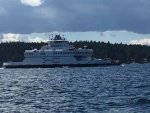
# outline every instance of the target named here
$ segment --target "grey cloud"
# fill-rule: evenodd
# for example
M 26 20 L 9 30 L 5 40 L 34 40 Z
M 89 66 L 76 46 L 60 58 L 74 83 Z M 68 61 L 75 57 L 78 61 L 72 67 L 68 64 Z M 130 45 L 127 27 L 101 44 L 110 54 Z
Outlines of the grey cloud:
M 31 33 L 36 32 L 65 31 L 95 31 L 118 30 L 126 30 L 135 32 L 140 33 L 150 33 L 150 25 L 149 21 L 150 15 L 150 1 L 146 0 L 127 0 L 123 1 L 119 0 L 67 0 L 45 0 L 44 4 L 38 7 L 31 7 L 23 5 L 19 0 L 15 1 L 15 0 L 13 2 L 9 0 L 1 0 L 0 3 L 0 9 L 3 9 L 2 13 L 0 13 L 0 32 L 9 33 L 7 32 L 18 33 Z

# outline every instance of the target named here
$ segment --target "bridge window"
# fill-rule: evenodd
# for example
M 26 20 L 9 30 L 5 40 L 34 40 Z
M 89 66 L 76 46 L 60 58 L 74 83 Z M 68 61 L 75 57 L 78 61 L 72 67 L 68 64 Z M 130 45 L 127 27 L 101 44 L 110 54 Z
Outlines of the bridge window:
M 41 55 L 45 55 L 45 53 L 41 53 Z

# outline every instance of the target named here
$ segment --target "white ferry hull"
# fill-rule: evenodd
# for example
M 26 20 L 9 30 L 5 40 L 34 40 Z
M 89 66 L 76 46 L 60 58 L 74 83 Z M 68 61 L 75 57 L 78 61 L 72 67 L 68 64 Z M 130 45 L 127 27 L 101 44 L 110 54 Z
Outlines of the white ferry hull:
M 91 57 L 93 53 L 93 50 L 91 49 L 87 49 L 86 46 L 82 49 L 83 48 L 76 48 L 72 45 L 69 45 L 68 41 L 67 41 L 63 38 L 60 37 L 60 35 L 56 35 L 54 39 L 50 40 L 46 46 L 41 46 L 43 47 L 39 50 L 35 49 L 31 50 L 25 50 L 24 55 L 24 60 L 21 62 L 9 62 L 3 63 L 3 67 L 8 68 L 45 68 L 58 67 L 62 67 L 66 66 L 71 67 L 82 67 L 97 66 L 110 65 L 114 65 L 110 59 L 94 59 L 94 61 Z
M 41 64 L 43 65 L 39 64 L 20 64 L 23 62 L 12 62 L 4 63 L 3 66 L 5 68 L 48 68 L 63 67 L 89 67 L 104 66 L 119 65 L 121 64 L 117 63 L 113 63 L 109 60 L 99 61 L 93 61 L 95 60 L 91 61 L 90 63 L 79 64 L 81 63 L 75 64 L 43 64 L 45 65 Z

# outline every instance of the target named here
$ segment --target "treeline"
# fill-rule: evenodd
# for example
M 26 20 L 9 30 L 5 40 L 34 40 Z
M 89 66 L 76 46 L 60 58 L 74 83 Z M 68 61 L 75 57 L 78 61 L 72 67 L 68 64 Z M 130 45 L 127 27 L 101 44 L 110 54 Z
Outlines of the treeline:
M 90 48 L 94 50 L 93 57 L 95 58 L 99 58 L 103 59 L 106 58 L 110 58 L 114 60 L 120 60 L 121 63 L 129 63 L 136 62 L 141 63 L 146 62 L 150 62 L 150 46 L 135 45 L 119 44 L 112 44 L 108 42 L 108 43 L 103 42 L 89 41 L 76 41 L 74 42 L 70 42 L 70 45 L 74 45 L 77 48 L 83 48 L 86 44 L 87 48 Z M 18 42 L 6 42 L 4 43 L 0 43 L 0 64 L 1 66 L 3 62 L 12 61 L 22 61 L 24 58 L 23 53 L 25 50 L 29 50 L 37 48 L 38 49 L 40 49 L 42 45 L 47 45 L 47 43 L 42 43 L 44 42 L 38 43 Z
M 1 41 L 0 46 L 0 66 L 4 63 L 2 62 L 13 61 L 22 61 L 24 58 L 24 51 L 27 50 L 32 50 L 30 49 L 35 48 L 40 49 L 42 45 L 46 44 L 45 45 L 47 44 L 45 43 L 40 42 L 42 43 L 35 43 L 19 42 L 8 42 L 2 43 Z
M 106 42 L 87 41 L 78 41 L 71 43 L 73 44 L 77 47 L 84 47 L 82 46 L 87 45 L 87 48 L 92 48 L 94 50 L 93 57 L 105 59 L 103 58 L 110 58 L 114 60 L 118 60 L 122 63 L 135 63 L 133 62 L 140 63 L 145 63 L 150 62 L 150 46 L 142 45 L 130 45 L 119 43 L 121 44 L 114 43 L 116 44 L 111 44 L 110 42 L 104 43 Z

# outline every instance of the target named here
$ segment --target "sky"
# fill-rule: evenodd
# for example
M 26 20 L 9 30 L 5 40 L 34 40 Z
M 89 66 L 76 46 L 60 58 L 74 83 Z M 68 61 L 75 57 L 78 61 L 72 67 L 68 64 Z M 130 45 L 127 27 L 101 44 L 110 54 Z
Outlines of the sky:
M 60 34 L 65 36 L 69 41 L 84 40 L 102 41 L 107 42 L 114 43 L 135 44 L 150 45 L 150 21 L 149 23 L 150 17 L 150 0 L 0 0 L 0 42 L 19 41 L 37 42 L 46 41 L 54 34 Z

